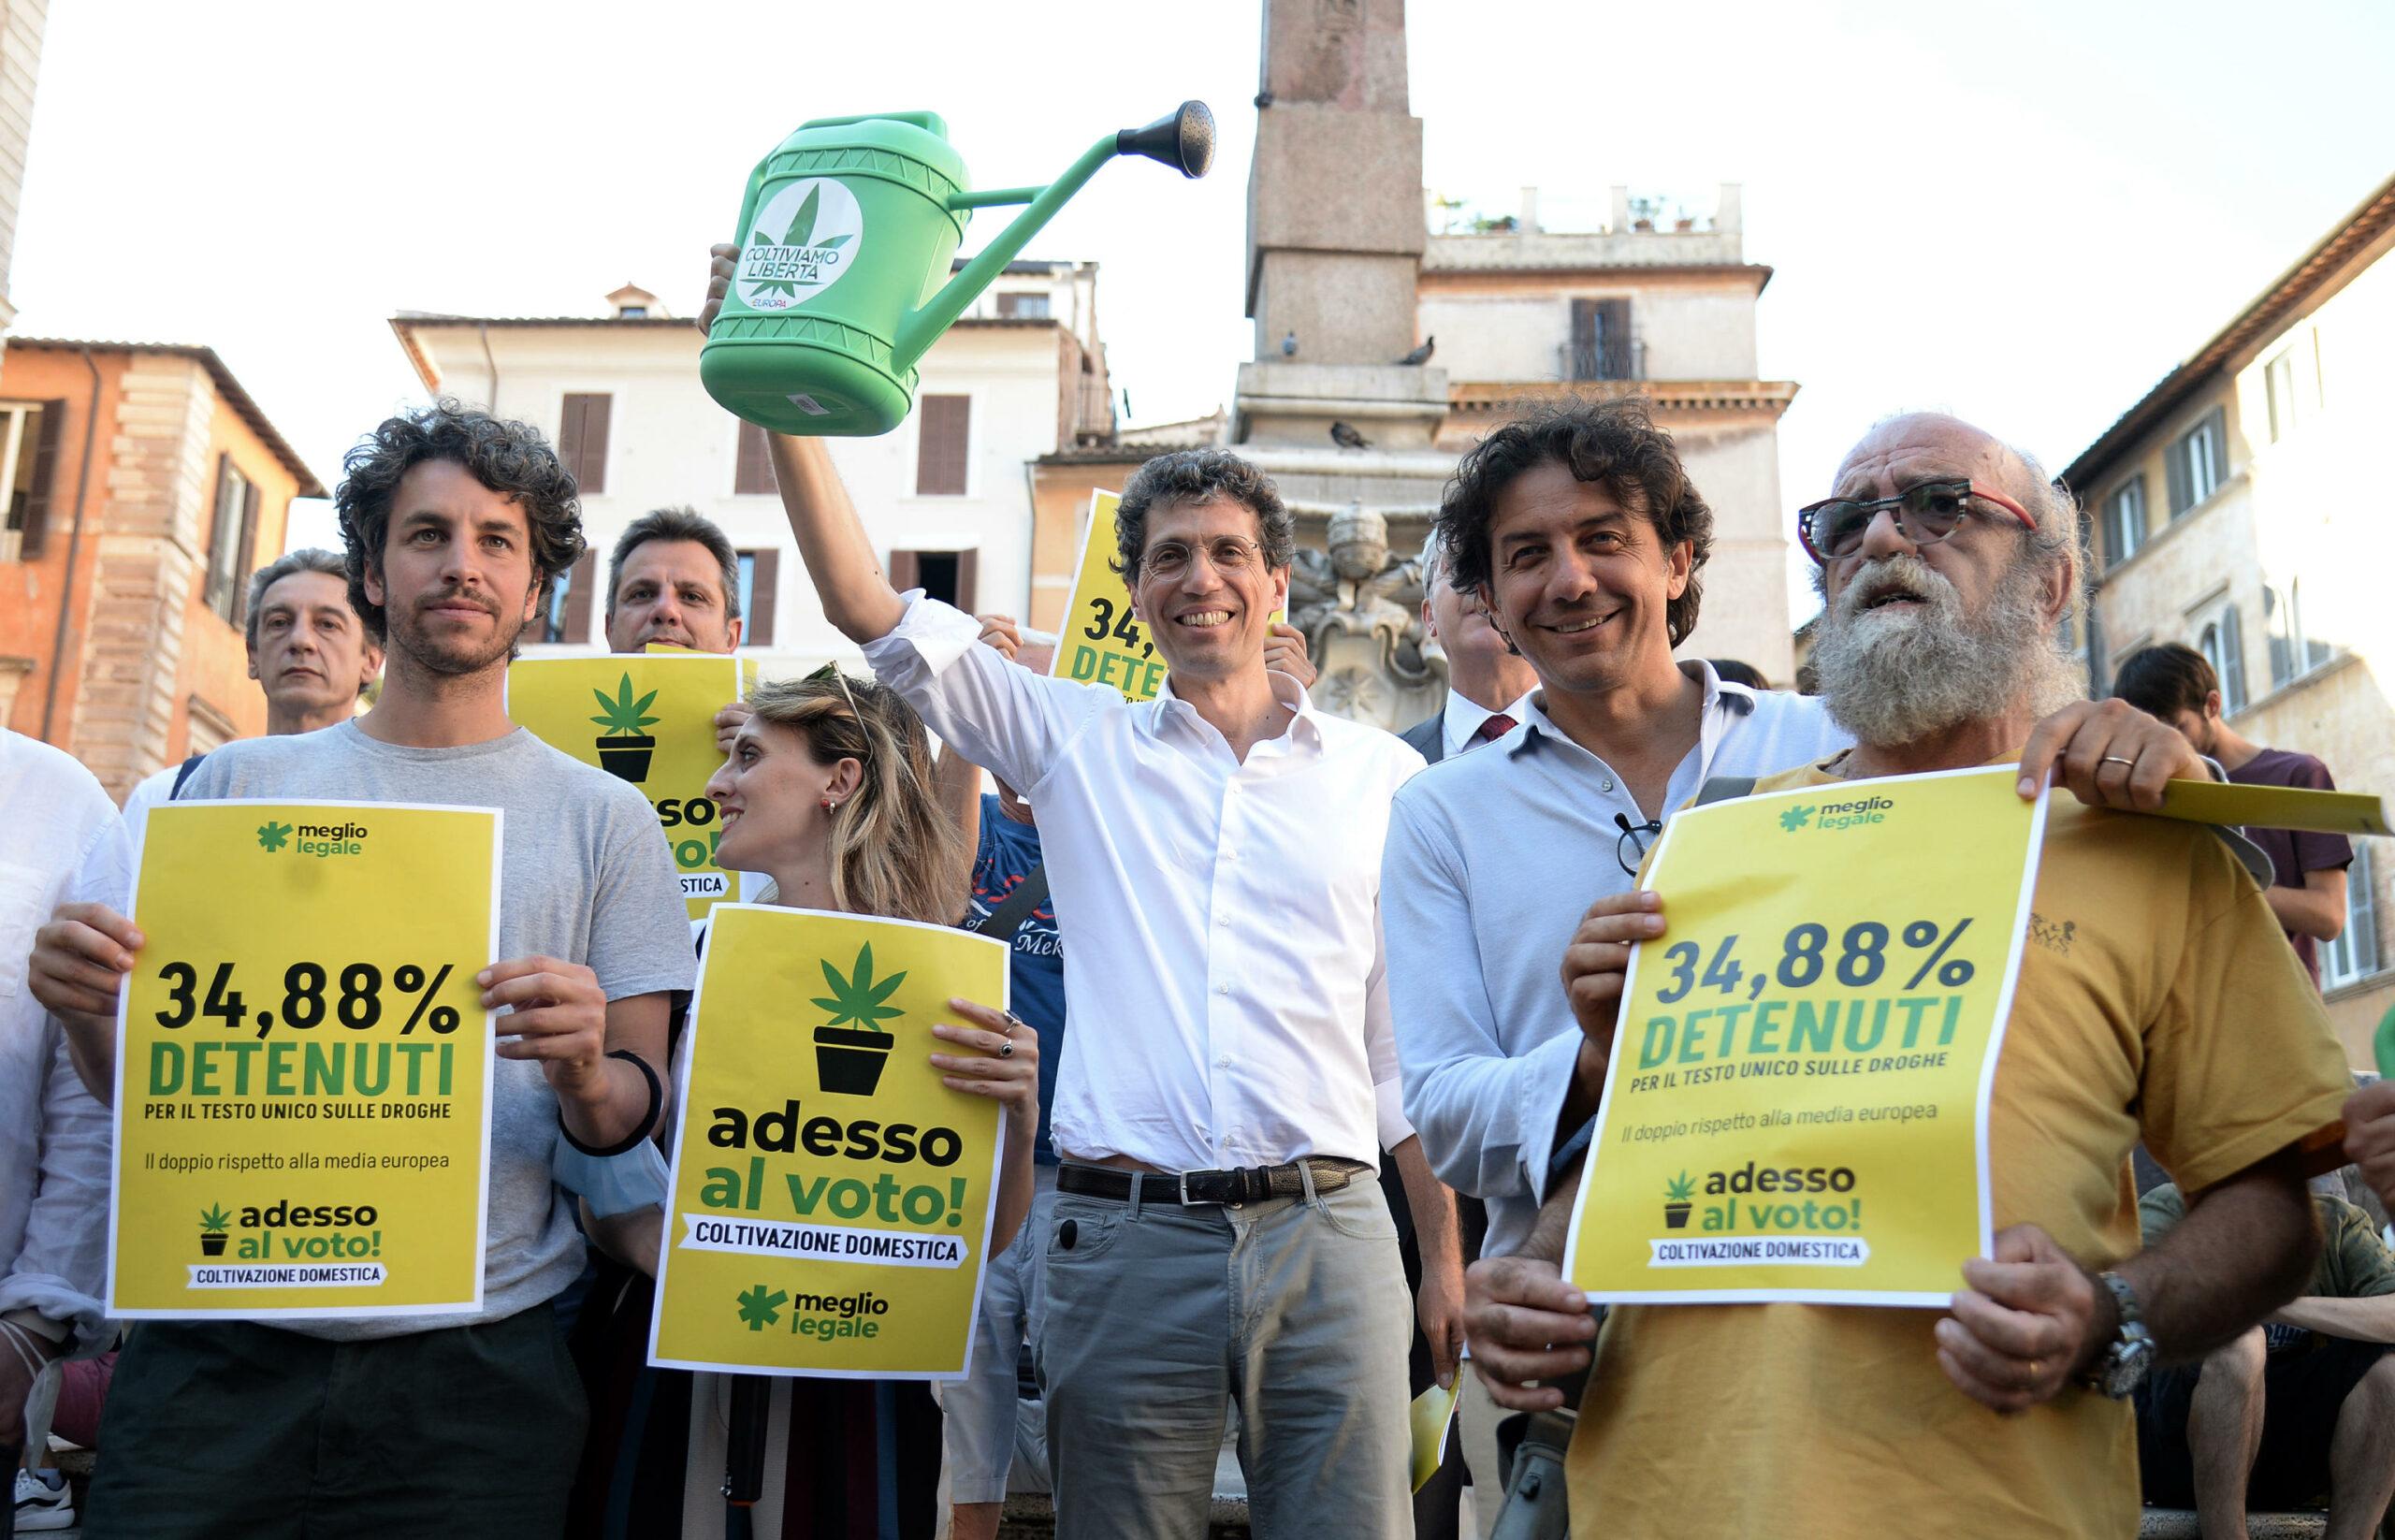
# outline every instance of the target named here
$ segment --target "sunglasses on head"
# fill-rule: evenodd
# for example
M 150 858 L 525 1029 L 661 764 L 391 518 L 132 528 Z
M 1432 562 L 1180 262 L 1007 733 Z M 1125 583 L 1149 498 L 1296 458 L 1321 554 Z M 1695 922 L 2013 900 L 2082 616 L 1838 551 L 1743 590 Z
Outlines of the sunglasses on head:
M 845 674 L 835 661 L 826 664 L 806 676 L 806 682 L 816 683 L 834 682 L 837 684 L 852 713 L 862 721 L 863 714 Z
M 1873 500 L 1833 498 L 1810 504 L 1797 511 L 1797 530 L 1807 553 L 1821 566 L 1857 554 L 1880 511 L 1889 510 L 1899 534 L 1917 548 L 1947 540 L 1973 511 L 1990 518 L 1996 516 L 1972 506 L 1977 501 L 1995 505 L 2035 533 L 2036 522 L 2020 504 L 1963 476 L 1923 481 L 1894 496 Z

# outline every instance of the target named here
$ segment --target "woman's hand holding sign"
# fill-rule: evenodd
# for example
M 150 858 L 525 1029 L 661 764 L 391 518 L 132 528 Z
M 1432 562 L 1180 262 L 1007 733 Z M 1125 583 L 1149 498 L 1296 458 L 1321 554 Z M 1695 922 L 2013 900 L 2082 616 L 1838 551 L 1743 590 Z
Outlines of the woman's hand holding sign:
M 1037 1126 L 1039 1051 L 1037 1034 L 1009 1013 L 969 1001 L 951 998 L 949 1006 L 972 1025 L 936 1024 L 931 1029 L 936 1037 L 972 1052 L 968 1053 L 933 1053 L 928 1057 L 949 1089 L 997 1099 L 1009 1111 L 1009 1142 L 1020 1140 L 1027 1149 Z
M 1038 1121 L 1038 1044 L 1037 1033 L 1012 1014 L 960 998 L 950 998 L 949 1007 L 972 1025 L 936 1024 L 933 1035 L 971 1053 L 930 1054 L 929 1059 L 950 1090 L 994 1098 L 1006 1110 L 1006 1140 L 992 1224 L 992 1248 L 1006 1247 L 1028 1213 L 1031 1196 L 1034 1140 Z

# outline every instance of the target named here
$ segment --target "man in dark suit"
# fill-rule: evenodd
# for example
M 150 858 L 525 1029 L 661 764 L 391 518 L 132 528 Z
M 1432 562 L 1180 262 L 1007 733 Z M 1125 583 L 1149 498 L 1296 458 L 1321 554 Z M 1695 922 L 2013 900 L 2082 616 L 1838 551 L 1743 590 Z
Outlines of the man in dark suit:
M 1399 734 L 1432 763 L 1512 730 L 1517 719 L 1510 709 L 1537 684 L 1531 666 L 1511 648 L 1488 622 L 1475 597 L 1457 591 L 1446 580 L 1435 538 L 1426 543 L 1421 563 L 1424 587 L 1423 619 L 1430 638 L 1440 643 L 1448 663 L 1449 693 L 1442 710 Z
M 1426 544 L 1421 564 L 1424 583 L 1423 620 L 1430 637 L 1441 644 L 1449 666 L 1449 694 L 1441 710 L 1400 734 L 1432 763 L 1512 732 L 1519 714 L 1514 708 L 1537 682 L 1531 669 L 1491 627 L 1474 597 L 1457 591 L 1445 579 L 1435 538 Z M 1473 1475 L 1479 1533 L 1486 1536 L 1499 1507 L 1494 1441 L 1495 1410 L 1473 1375 L 1460 1375 L 1461 1401 L 1454 1437 L 1439 1473 L 1415 1495 L 1416 1531 L 1420 1540 L 1452 1540 L 1457 1533 L 1459 1494 L 1468 1469 Z M 1414 1214 L 1400 1184 L 1385 1178 L 1384 1185 L 1399 1228 L 1410 1288 L 1422 1288 L 1422 1254 L 1458 1256 L 1464 1266 L 1477 1258 L 1487 1222 L 1478 1200 L 1449 1199 L 1444 1214 Z M 1414 1352 L 1414 1390 L 1418 1394 L 1433 1377 L 1434 1357 L 1417 1332 Z M 1443 1242 L 1451 1232 L 1459 1238 L 1452 1249 Z

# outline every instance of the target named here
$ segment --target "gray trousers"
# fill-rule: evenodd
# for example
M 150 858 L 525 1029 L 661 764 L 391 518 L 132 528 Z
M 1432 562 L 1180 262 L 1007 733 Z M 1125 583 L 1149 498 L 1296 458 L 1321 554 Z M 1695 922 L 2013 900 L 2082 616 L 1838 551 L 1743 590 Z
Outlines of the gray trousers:
M 1411 1533 L 1407 1364 L 1411 1322 L 1393 1221 L 1377 1184 L 1366 1177 L 1333 1193 L 1223 1208 L 1134 1203 L 1061 1193 L 1045 1228 L 1046 1263 L 1033 1318 L 1035 1361 L 1043 1394 L 1058 1540 L 1204 1540 L 1227 1405 L 1240 1407 L 1239 1458 L 1247 1481 L 1252 1526 L 1259 1540 L 1401 1540 Z

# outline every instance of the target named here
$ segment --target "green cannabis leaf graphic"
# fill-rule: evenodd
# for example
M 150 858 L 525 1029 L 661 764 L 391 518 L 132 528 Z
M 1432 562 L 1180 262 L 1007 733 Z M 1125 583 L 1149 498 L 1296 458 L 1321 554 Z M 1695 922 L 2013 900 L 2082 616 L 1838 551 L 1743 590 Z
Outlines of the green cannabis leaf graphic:
M 587 719 L 602 728 L 607 735 L 637 735 L 661 719 L 645 714 L 658 693 L 653 690 L 635 701 L 628 672 L 622 676 L 618 695 L 612 699 L 602 690 L 593 690 L 603 715 Z
M 903 1016 L 903 1010 L 883 1004 L 907 977 L 903 970 L 877 982 L 873 977 L 869 943 L 861 947 L 852 977 L 846 980 L 827 958 L 820 962 L 832 992 L 831 997 L 814 997 L 811 1003 L 833 1015 L 825 1024 L 835 1028 L 852 1021 L 859 1029 L 876 1032 L 887 1031 L 879 1024 L 882 1020 Z

